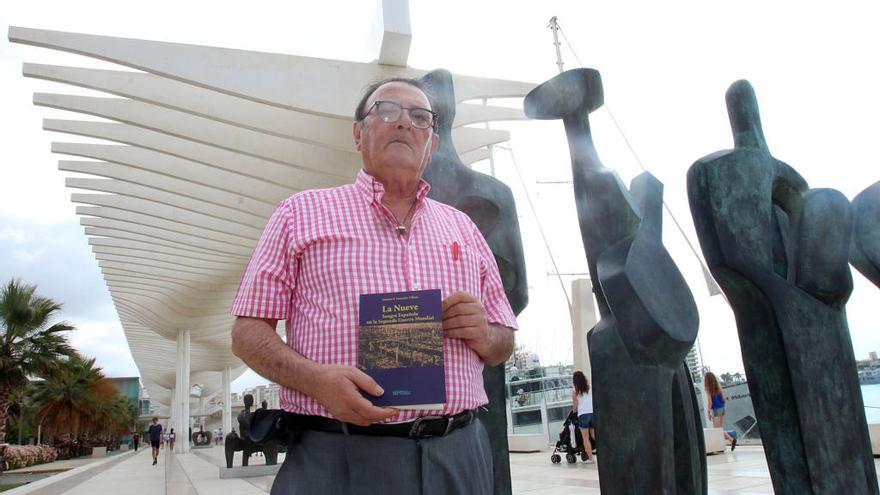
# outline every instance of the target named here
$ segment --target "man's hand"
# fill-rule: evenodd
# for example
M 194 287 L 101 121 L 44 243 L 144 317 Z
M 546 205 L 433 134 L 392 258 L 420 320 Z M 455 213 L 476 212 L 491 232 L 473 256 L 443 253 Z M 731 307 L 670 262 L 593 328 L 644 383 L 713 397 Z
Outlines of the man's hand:
M 374 396 L 381 396 L 384 392 L 380 386 L 370 377 L 355 367 L 339 365 L 319 365 L 315 366 L 313 378 L 308 389 L 303 392 L 312 397 L 327 409 L 337 420 L 362 426 L 366 426 L 389 418 L 398 413 L 397 409 L 377 407 L 361 395 L 360 389 Z
M 443 328 L 447 337 L 461 339 L 482 358 L 485 363 L 493 366 L 499 364 L 508 358 L 513 350 L 513 331 L 501 325 L 489 325 L 482 302 L 471 294 L 464 292 L 456 292 L 442 302 Z
M 355 367 L 349 366 L 320 364 L 308 359 L 286 345 L 275 332 L 277 321 L 242 317 L 237 317 L 232 330 L 232 351 L 258 373 L 274 382 L 299 391 L 315 399 L 328 410 L 338 420 L 364 426 L 386 419 L 396 414 L 398 410 L 376 407 L 359 393 L 359 389 L 378 397 L 384 392 L 373 379 Z
M 477 298 L 467 292 L 456 292 L 442 302 L 443 327 L 447 337 L 465 340 L 468 345 L 476 351 L 476 347 L 483 345 L 490 338 L 488 322 L 483 305 Z

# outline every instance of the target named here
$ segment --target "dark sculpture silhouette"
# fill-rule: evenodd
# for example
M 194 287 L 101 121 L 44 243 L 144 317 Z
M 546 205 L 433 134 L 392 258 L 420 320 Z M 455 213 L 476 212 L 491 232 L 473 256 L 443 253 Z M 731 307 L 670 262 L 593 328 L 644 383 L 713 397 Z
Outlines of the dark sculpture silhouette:
M 861 273 L 876 286 L 880 288 L 880 182 L 876 182 L 857 195 L 852 202 L 853 217 L 854 223 L 852 241 L 849 253 L 850 263 Z
M 707 484 L 701 422 L 691 380 L 683 360 L 697 337 L 699 319 L 693 297 L 684 279 L 661 242 L 662 184 L 647 172 L 635 178 L 628 191 L 615 172 L 602 166 L 590 133 L 589 114 L 604 103 L 600 73 L 590 68 L 566 71 L 537 87 L 527 95 L 524 105 L 527 116 L 537 119 L 562 119 L 570 148 L 577 213 L 591 278 L 601 317 L 589 336 L 598 442 L 601 447 L 599 471 L 601 492 L 617 494 L 671 493 L 707 493 Z
M 812 189 L 793 168 L 770 155 L 764 137 L 754 91 L 747 81 L 737 81 L 728 89 L 726 99 L 735 147 L 700 158 L 688 171 L 688 195 L 697 233 L 709 269 L 728 298 L 736 318 L 744 365 L 775 493 L 800 494 L 878 493 L 877 479 L 844 306 L 853 288 L 848 264 L 852 218 L 849 201 L 835 189 Z
M 212 436 L 208 433 L 204 432 L 204 426 L 200 425 L 199 431 L 191 434 L 191 439 L 192 443 L 196 446 L 208 446 L 211 444 L 211 440 Z
M 225 438 L 224 446 L 225 450 L 225 456 L 227 468 L 232 468 L 234 455 L 235 451 L 242 451 L 242 466 L 248 466 L 250 455 L 257 452 L 263 452 L 266 460 L 266 465 L 273 465 L 277 464 L 277 460 L 278 448 L 276 444 L 270 442 L 260 445 L 252 441 L 249 436 L 252 418 L 254 413 L 249 410 L 253 407 L 254 401 L 252 394 L 246 394 L 244 397 L 244 404 L 245 408 L 238 416 L 240 436 L 234 431 L 230 432 Z
M 455 99 L 452 78 L 448 71 L 440 69 L 426 74 L 422 79 L 429 91 L 434 111 L 438 113 L 440 144 L 423 176 L 431 186 L 429 197 L 454 207 L 467 214 L 478 227 L 493 253 L 501 275 L 506 295 L 515 314 L 519 314 L 527 305 L 528 299 L 525 265 L 515 203 L 510 188 L 493 177 L 473 171 L 462 163 L 452 141 L 451 130 L 455 115 Z M 489 401 L 488 411 L 481 411 L 480 417 L 489 434 L 494 457 L 494 485 L 496 494 L 511 494 L 511 488 L 507 433 L 504 364 L 493 367 L 486 366 L 483 373 L 484 385 Z

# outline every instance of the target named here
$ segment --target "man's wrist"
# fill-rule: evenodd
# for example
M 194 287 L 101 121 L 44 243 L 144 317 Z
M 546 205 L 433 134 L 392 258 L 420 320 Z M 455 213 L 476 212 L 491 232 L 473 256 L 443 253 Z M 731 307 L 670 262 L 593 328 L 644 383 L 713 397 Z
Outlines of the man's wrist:
M 307 396 L 314 398 L 316 393 L 318 393 L 322 387 L 321 373 L 324 367 L 322 364 L 306 359 L 297 366 L 296 378 L 298 383 L 294 384 L 293 388 Z

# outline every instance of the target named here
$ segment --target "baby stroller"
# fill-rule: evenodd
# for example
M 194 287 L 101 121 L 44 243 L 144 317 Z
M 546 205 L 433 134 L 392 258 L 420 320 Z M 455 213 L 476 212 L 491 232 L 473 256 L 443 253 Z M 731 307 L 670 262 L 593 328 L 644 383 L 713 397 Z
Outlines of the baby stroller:
M 587 461 L 588 457 L 583 445 L 582 435 L 579 427 L 576 413 L 571 411 L 563 424 L 563 428 L 559 435 L 559 439 L 551 456 L 551 462 L 555 464 L 562 462 L 560 452 L 565 454 L 566 460 L 569 464 L 575 463 L 579 454 L 583 461 Z

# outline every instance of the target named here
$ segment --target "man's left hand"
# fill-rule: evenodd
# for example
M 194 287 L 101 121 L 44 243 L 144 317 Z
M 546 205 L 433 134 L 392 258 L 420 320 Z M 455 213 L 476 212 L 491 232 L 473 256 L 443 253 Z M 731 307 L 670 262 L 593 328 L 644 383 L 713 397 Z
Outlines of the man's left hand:
M 489 338 L 489 327 L 484 308 L 480 300 L 466 292 L 456 292 L 442 302 L 443 327 L 448 337 L 465 340 L 468 345 L 473 348 Z
M 513 332 L 505 327 L 489 324 L 481 301 L 474 296 L 466 292 L 456 292 L 442 302 L 443 327 L 447 337 L 461 339 L 488 364 L 495 365 L 506 360 L 513 348 Z

